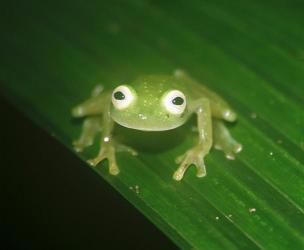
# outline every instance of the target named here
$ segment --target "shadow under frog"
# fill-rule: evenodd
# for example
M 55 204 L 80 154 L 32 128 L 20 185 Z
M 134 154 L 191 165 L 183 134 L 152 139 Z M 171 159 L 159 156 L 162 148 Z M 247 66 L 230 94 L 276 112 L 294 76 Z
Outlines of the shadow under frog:
M 122 126 L 118 124 L 115 125 L 114 133 L 114 137 L 120 142 L 124 144 L 128 145 L 135 149 L 136 151 L 141 152 L 154 154 L 165 152 L 183 143 L 189 135 L 189 132 L 193 130 L 193 127 L 195 123 L 194 116 L 191 121 L 175 129 L 164 131 L 142 131 L 133 129 L 129 129 Z

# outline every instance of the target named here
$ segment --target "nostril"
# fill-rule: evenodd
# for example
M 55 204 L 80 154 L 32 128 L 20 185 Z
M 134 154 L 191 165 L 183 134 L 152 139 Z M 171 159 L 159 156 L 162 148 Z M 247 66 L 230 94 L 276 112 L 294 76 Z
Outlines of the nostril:
M 148 117 L 143 114 L 139 113 L 138 115 L 140 119 L 144 120 L 148 119 L 146 118 Z

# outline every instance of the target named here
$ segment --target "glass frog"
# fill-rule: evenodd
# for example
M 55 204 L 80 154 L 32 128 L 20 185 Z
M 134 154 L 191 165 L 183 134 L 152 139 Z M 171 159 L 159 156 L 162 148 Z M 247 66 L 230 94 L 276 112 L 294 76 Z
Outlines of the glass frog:
M 182 155 L 176 158 L 176 162 L 180 164 L 173 175 L 173 179 L 180 181 L 183 177 L 185 172 L 191 164 L 197 168 L 197 177 L 204 177 L 206 174 L 204 159 L 209 152 L 212 146 L 217 149 L 223 151 L 228 159 L 234 159 L 236 154 L 241 151 L 242 145 L 232 138 L 223 121 L 234 122 L 237 118 L 236 114 L 224 100 L 217 94 L 188 76 L 184 71 L 177 70 L 171 75 L 149 75 L 140 77 L 132 83 L 118 86 L 112 91 L 103 91 L 99 86 L 94 90 L 91 98 L 76 107 L 72 110 L 72 115 L 79 118 L 84 117 L 83 129 L 79 139 L 74 142 L 74 147 L 76 151 L 81 151 L 86 147 L 92 145 L 94 139 L 98 132 L 102 133 L 100 151 L 96 157 L 87 161 L 90 165 L 95 166 L 102 161 L 107 159 L 109 163 L 109 173 L 116 176 L 119 172 L 119 168 L 117 164 L 115 155 L 117 151 L 127 151 L 136 156 L 136 151 L 130 147 L 118 143 L 113 137 L 113 132 L 114 124 L 117 123 L 127 128 L 145 131 L 162 131 L 174 129 L 186 123 L 194 113 L 197 118 L 198 140 L 196 144 Z

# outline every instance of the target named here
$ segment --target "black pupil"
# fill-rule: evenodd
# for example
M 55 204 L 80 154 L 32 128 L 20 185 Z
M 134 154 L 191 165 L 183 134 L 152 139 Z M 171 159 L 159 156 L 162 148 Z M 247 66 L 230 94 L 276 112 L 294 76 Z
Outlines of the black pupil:
M 114 93 L 114 98 L 117 100 L 124 100 L 125 99 L 125 95 L 120 91 L 118 91 Z
M 184 103 L 184 99 L 180 97 L 175 97 L 172 101 L 173 104 L 176 105 L 182 105 Z

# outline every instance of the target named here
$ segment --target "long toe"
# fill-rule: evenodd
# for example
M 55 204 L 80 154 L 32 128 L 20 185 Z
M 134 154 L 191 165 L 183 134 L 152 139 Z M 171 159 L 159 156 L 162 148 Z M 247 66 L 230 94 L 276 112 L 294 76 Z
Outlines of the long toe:
M 179 171 L 175 171 L 175 173 L 173 175 L 173 179 L 177 181 L 181 181 L 183 177 L 183 173 Z
M 240 153 L 241 152 L 243 148 L 242 144 L 238 143 L 237 143 L 234 148 L 234 152 L 236 153 Z
M 110 167 L 109 169 L 109 173 L 112 175 L 117 175 L 121 172 L 120 171 L 117 166 L 115 167 Z
M 226 152 L 228 153 L 225 153 L 226 158 L 229 160 L 235 160 L 235 156 L 234 153 L 230 152 Z

